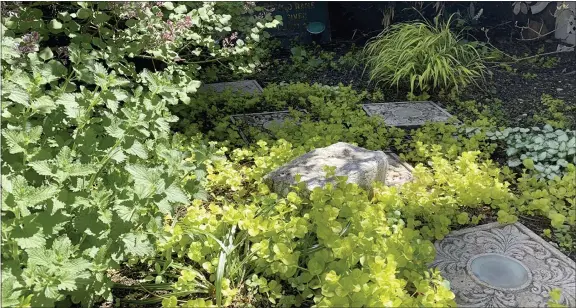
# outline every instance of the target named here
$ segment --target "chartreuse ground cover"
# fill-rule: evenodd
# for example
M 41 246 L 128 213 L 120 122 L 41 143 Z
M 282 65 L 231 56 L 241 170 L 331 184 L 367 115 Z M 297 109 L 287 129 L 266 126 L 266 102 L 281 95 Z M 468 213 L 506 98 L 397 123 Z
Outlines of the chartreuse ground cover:
M 261 9 L 242 3 L 162 3 L 63 3 L 47 9 L 41 5 L 12 8 L 2 25 L 2 307 L 92 306 L 109 300 L 139 306 L 149 304 L 167 307 L 235 306 L 455 306 L 453 292 L 437 270 L 427 268 L 435 255 L 433 241 L 444 238 L 451 229 L 481 223 L 492 215 L 502 223 L 512 222 L 522 215 L 543 217 L 551 223 L 544 233 L 568 252 L 574 250 L 576 173 L 573 153 L 545 142 L 541 145 L 558 151 L 541 160 L 532 159 L 540 150 L 521 144 L 529 136 L 508 137 L 515 134 L 558 134 L 569 146 L 575 137 L 554 111 L 555 129 L 521 130 L 497 128 L 493 119 L 473 109 L 464 125 L 432 124 L 409 132 L 385 126 L 379 118 L 366 116 L 359 104 L 364 99 L 381 98 L 381 93 L 356 92 L 349 87 L 296 84 L 267 86 L 260 96 L 195 92 L 207 64 L 223 62 L 228 70 L 246 72 L 254 70 L 265 50 L 260 49 L 261 31 L 279 24 L 272 16 L 246 17 Z M 393 149 L 414 166 L 415 180 L 398 188 L 378 184 L 368 192 L 340 178 L 338 182 L 305 194 L 299 184 L 286 196 L 275 195 L 262 181 L 264 175 L 304 152 L 340 141 L 354 143 L 372 150 Z M 288 109 L 292 111 L 293 119 L 266 132 L 251 129 L 252 145 L 245 145 L 227 116 L 239 113 Z M 510 145 L 515 145 L 511 160 L 524 154 L 520 164 L 499 165 L 490 159 Z M 152 59 L 163 68 L 136 69 L 132 58 Z M 118 275 L 131 276 L 131 283 L 118 279 Z M 539 164 L 555 172 L 543 173 Z M 475 102 L 454 102 L 468 107 Z

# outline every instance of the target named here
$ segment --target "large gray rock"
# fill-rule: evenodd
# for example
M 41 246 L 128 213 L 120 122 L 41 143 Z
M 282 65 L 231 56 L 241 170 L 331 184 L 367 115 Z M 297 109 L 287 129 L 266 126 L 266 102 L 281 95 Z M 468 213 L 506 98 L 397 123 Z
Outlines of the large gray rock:
M 326 183 L 335 181 L 333 178 L 326 178 L 326 173 L 323 166 L 329 166 L 336 167 L 336 176 L 348 176 L 347 183 L 355 183 L 364 188 L 369 189 L 374 181 L 386 182 L 386 175 L 388 168 L 388 162 L 387 155 L 381 151 L 372 151 L 343 142 L 339 142 L 324 148 L 318 148 L 299 157 L 284 165 L 265 176 L 264 181 L 276 192 L 283 195 L 287 194 L 291 185 L 295 184 L 295 176 L 299 174 L 301 177 L 300 181 L 305 183 L 309 191 L 317 187 L 323 187 Z

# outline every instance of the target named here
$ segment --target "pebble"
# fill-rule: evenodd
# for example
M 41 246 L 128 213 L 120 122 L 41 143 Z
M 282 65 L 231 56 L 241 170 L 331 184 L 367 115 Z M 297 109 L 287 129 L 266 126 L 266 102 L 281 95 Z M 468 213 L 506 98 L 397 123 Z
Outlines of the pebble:
M 564 90 L 562 88 L 559 88 L 555 89 L 559 92 Z

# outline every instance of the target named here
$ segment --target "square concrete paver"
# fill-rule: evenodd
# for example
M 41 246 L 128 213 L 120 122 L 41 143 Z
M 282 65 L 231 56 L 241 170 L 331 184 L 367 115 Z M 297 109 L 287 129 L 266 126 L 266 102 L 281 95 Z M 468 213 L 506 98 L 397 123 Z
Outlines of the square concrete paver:
M 549 299 L 549 292 L 558 287 L 562 292 L 560 303 L 568 307 L 576 307 L 576 266 L 574 262 L 550 244 L 521 224 L 500 225 L 498 222 L 451 232 L 445 239 L 435 242 L 436 251 L 436 259 L 430 266 L 438 268 L 444 277 L 450 281 L 451 290 L 455 293 L 458 307 L 546 307 Z
M 362 107 L 369 116 L 380 116 L 388 126 L 403 127 L 415 127 L 423 125 L 427 122 L 445 122 L 453 116 L 433 102 L 425 101 L 422 102 L 399 102 L 377 103 L 363 104 Z
M 290 111 L 286 110 L 281 111 L 269 112 L 256 113 L 242 114 L 230 115 L 231 120 L 234 124 L 238 126 L 239 133 L 242 138 L 246 143 L 250 143 L 250 140 L 248 132 L 249 127 L 253 127 L 265 131 L 270 132 L 270 128 L 274 125 L 280 125 L 287 119 L 291 118 Z
M 228 82 L 208 84 L 201 85 L 201 90 L 212 90 L 218 92 L 223 92 L 228 89 L 232 89 L 232 91 L 236 91 L 253 94 L 258 94 L 263 92 L 262 87 L 254 80 L 241 80 L 243 81 Z
M 389 164 L 389 168 L 386 175 L 386 185 L 391 186 L 400 186 L 407 182 L 412 181 L 413 177 L 412 172 L 413 168 L 408 164 L 402 161 L 399 156 L 392 152 L 385 151 L 386 156 L 387 154 Z

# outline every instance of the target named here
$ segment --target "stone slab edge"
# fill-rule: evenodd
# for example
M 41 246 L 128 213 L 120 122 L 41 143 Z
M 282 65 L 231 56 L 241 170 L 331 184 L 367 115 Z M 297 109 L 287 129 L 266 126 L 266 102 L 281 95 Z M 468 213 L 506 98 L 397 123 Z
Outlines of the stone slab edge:
M 563 261 L 573 268 L 576 268 L 576 263 L 561 252 L 556 248 L 543 239 L 521 223 L 517 222 L 511 224 L 515 226 L 531 238 L 536 241 L 542 245 L 554 255 L 554 256 Z M 508 225 L 510 224 L 501 224 L 498 222 L 491 223 L 463 229 L 450 232 L 447 237 L 459 236 L 468 233 L 480 231 L 483 231 L 494 228 Z
M 403 101 L 399 102 L 394 102 L 372 103 L 368 103 L 362 104 L 362 108 L 368 116 L 374 116 L 363 106 L 366 105 L 383 105 L 393 103 L 397 104 L 402 103 L 402 104 L 423 103 L 428 103 L 432 105 L 450 118 L 454 117 L 453 115 L 449 113 L 444 109 L 442 108 L 437 104 L 431 101 Z M 410 124 L 406 125 L 396 125 L 393 127 L 411 127 L 420 126 L 419 124 L 415 124 L 411 125 Z
M 291 111 L 286 109 L 287 110 L 276 111 L 266 112 L 254 113 L 238 114 L 230 115 L 230 119 L 233 124 L 240 124 L 240 121 L 236 119 L 245 116 L 263 115 L 270 114 L 281 114 L 288 113 Z M 238 131 L 240 135 L 244 142 L 248 145 L 250 144 L 248 137 L 244 134 L 242 129 L 238 126 Z M 297 111 L 305 113 L 309 113 L 305 110 L 297 109 Z
M 391 151 L 383 151 L 385 154 L 390 156 L 394 159 L 396 160 L 404 167 L 409 171 L 412 173 L 414 170 L 414 168 L 409 164 L 405 162 L 395 153 Z
M 256 80 L 238 80 L 240 81 L 236 81 L 217 83 L 205 84 L 202 86 L 207 87 L 211 87 L 211 86 L 219 84 L 224 85 L 237 83 L 246 82 L 250 82 L 254 84 L 259 91 L 259 93 L 263 93 L 263 89 Z

